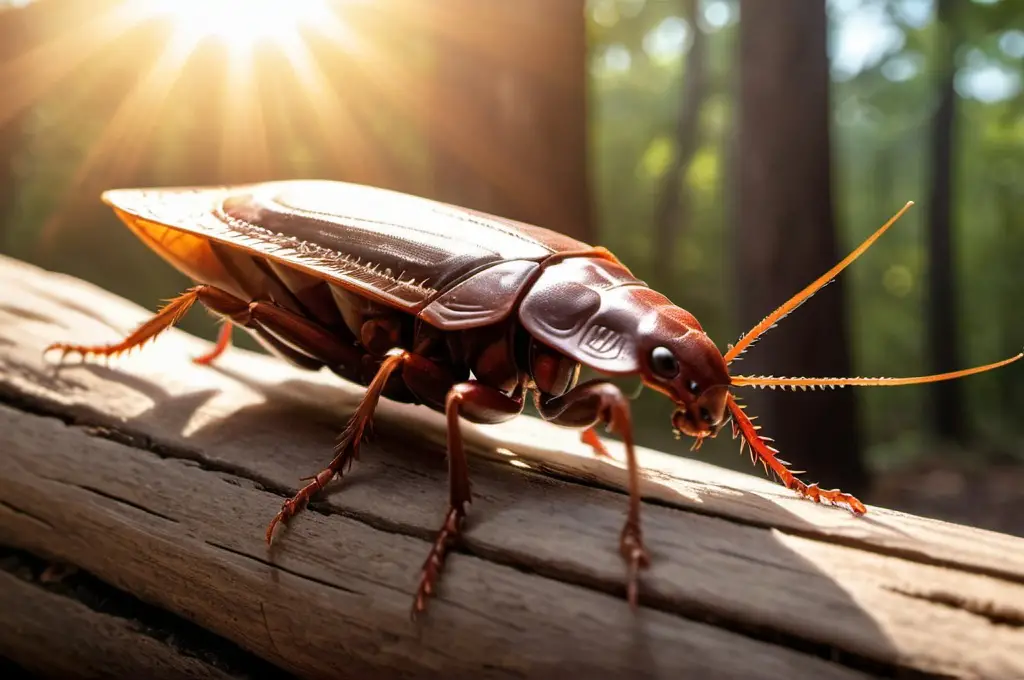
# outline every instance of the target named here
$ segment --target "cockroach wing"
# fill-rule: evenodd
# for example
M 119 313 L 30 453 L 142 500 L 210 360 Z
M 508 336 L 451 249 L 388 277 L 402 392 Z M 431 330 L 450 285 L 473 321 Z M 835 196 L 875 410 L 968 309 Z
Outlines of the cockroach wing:
M 133 189 L 106 191 L 104 198 L 147 245 L 188 275 L 213 271 L 217 265 L 204 240 L 209 239 L 300 269 L 394 307 L 417 313 L 453 285 L 498 264 L 510 261 L 538 262 L 556 252 L 589 248 L 586 244 L 545 229 L 414 196 L 366 186 L 323 180 L 295 180 L 212 188 Z
M 536 261 L 514 260 L 496 264 L 476 273 L 450 288 L 425 307 L 419 314 L 420 318 L 434 326 L 446 330 L 463 330 L 501 322 L 510 314 L 521 290 L 528 282 L 531 276 L 540 266 Z
M 650 289 L 621 265 L 604 259 L 587 257 L 572 257 L 545 269 L 528 290 L 520 306 L 519 318 L 526 330 L 535 338 L 581 363 L 609 374 L 629 374 L 639 370 L 638 348 L 641 344 L 646 327 L 658 322 L 643 310 L 655 310 L 661 305 L 672 305 L 662 295 Z

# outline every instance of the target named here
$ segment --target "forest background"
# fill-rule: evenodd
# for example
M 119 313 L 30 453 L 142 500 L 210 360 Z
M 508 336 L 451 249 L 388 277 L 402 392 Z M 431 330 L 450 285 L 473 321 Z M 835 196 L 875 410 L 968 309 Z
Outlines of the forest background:
M 312 176 L 375 184 L 529 221 L 607 246 L 647 282 L 693 313 L 723 350 L 746 329 L 837 261 L 910 199 L 918 205 L 837 281 L 766 336 L 739 364 L 743 372 L 782 375 L 914 375 L 987 363 L 1019 352 L 1024 342 L 1024 3 L 1017 0 L 472 0 L 336 0 L 171 2 L 163 0 L 0 0 L 0 253 L 79 276 L 153 309 L 188 283 L 132 237 L 97 197 L 111 187 L 226 183 Z M 1018 366 L 937 386 L 744 395 L 783 455 L 810 479 L 862 494 L 870 501 L 1024 535 L 1024 373 Z M 735 442 L 722 435 L 693 455 L 671 435 L 668 404 L 649 391 L 637 399 L 638 440 L 646 445 L 739 468 Z M 194 313 L 181 326 L 212 339 L 214 320 Z

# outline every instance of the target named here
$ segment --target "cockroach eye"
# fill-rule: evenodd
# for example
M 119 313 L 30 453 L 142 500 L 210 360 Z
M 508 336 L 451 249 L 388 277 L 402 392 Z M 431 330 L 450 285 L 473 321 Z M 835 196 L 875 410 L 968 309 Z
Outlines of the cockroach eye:
M 700 388 L 698 383 L 694 380 L 690 380 L 688 384 L 688 389 L 692 394 L 697 395 L 700 393 Z
M 660 377 L 667 379 L 671 379 L 678 375 L 680 369 L 679 364 L 675 357 L 670 350 L 664 347 L 656 347 L 651 353 L 650 361 L 653 372 Z

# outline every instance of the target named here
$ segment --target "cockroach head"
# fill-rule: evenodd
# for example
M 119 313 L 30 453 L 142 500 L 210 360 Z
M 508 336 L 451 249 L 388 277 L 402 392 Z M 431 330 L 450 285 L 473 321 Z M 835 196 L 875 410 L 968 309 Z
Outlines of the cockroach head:
M 715 434 L 724 421 L 730 380 L 728 369 L 721 353 L 691 314 L 677 307 L 666 306 L 659 309 L 654 324 L 642 332 L 641 371 L 645 384 L 669 396 L 677 406 L 672 417 L 673 427 L 684 434 L 700 438 Z

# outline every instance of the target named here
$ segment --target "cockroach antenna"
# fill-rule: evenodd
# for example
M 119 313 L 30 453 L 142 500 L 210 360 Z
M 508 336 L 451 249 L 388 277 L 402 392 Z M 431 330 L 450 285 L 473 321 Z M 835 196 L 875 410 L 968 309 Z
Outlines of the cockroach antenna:
M 929 383 L 960 378 L 1000 368 L 1024 358 L 1024 351 L 1006 359 L 985 365 L 933 375 L 897 378 L 889 377 L 816 378 L 731 375 L 731 385 L 737 387 L 778 388 L 794 390 L 821 389 L 854 386 L 896 386 Z M 835 266 L 788 300 L 742 336 L 735 345 L 731 345 L 724 356 L 727 363 L 734 361 L 763 335 L 824 287 L 833 281 L 835 277 L 859 257 L 914 204 L 911 200 L 882 226 Z
M 868 510 L 856 497 L 836 489 L 826 490 L 798 479 L 787 463 L 777 456 L 778 452 L 770 443 L 772 439 L 762 436 L 734 395 L 729 394 L 726 406 L 732 417 L 734 437 L 741 435 L 741 453 L 744 445 L 749 446 L 752 458 L 757 459 L 787 487 L 816 502 L 826 502 L 845 506 L 858 516 Z M 933 375 L 897 378 L 886 377 L 868 378 L 814 378 L 734 375 L 729 378 L 733 387 L 752 387 L 776 389 L 819 389 L 852 386 L 891 386 L 921 384 L 956 379 L 1002 367 L 1024 358 L 1023 352 L 1009 358 L 986 365 Z M 735 345 L 730 345 L 723 357 L 728 365 L 735 360 L 765 333 L 833 280 L 841 272 L 861 255 L 912 206 L 914 202 L 908 202 L 905 206 L 840 262 L 808 286 L 788 300 L 741 337 Z

